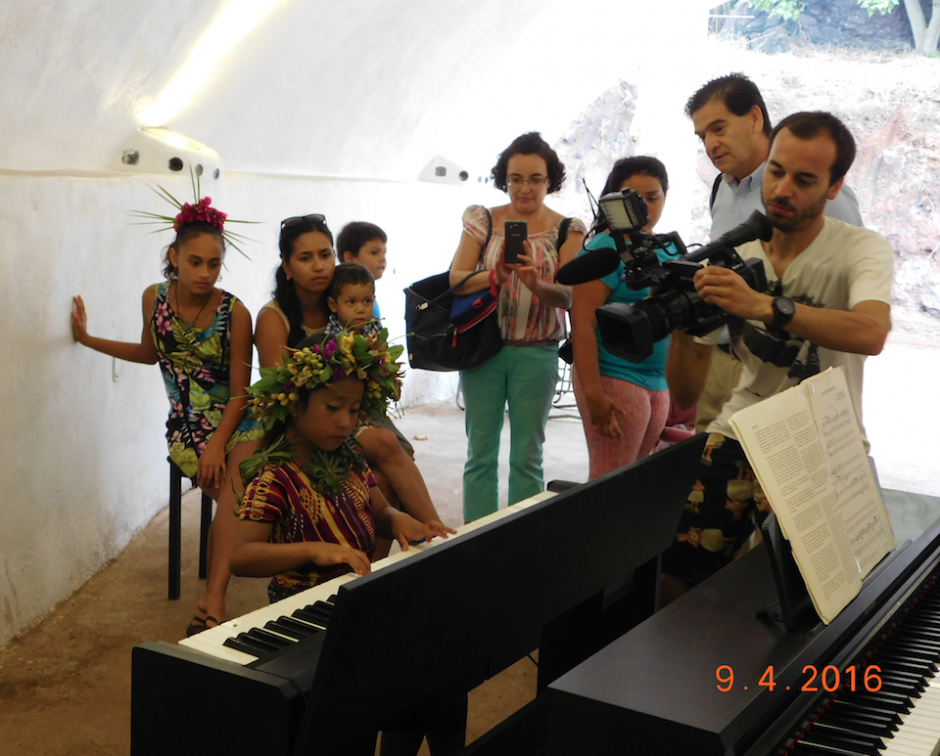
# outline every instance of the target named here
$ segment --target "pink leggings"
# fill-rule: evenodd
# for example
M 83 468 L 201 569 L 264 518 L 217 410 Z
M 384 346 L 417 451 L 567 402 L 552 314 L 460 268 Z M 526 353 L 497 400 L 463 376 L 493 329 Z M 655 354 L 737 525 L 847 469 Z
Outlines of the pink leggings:
M 670 407 L 668 390 L 656 391 L 644 388 L 624 380 L 601 375 L 601 382 L 604 393 L 619 404 L 624 412 L 616 416 L 623 435 L 620 439 L 604 436 L 593 426 L 576 367 L 572 371 L 575 396 L 582 418 L 589 453 L 590 465 L 589 479 L 592 480 L 650 454 L 661 436 Z

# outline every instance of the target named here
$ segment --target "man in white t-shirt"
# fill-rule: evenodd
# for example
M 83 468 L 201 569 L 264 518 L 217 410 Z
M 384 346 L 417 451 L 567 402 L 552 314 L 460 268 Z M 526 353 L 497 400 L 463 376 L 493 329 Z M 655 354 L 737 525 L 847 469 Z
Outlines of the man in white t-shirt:
M 771 125 L 766 105 L 756 84 L 743 74 L 733 73 L 709 81 L 691 96 L 685 107 L 686 115 L 693 121 L 695 132 L 702 140 L 707 156 L 721 173 L 715 183 L 710 203 L 712 222 L 709 238 L 713 241 L 747 220 L 755 209 L 763 212 L 762 189 L 764 170 L 768 154 Z M 702 431 L 714 420 L 740 376 L 742 365 L 730 352 L 726 330 L 710 363 L 708 378 L 697 406 L 696 429 Z M 824 215 L 858 226 L 863 225 L 857 198 L 848 186 L 843 185 L 836 197 L 825 205 Z
M 664 599 L 670 598 L 726 565 L 752 530 L 748 509 L 768 510 L 767 503 L 727 420 L 734 412 L 776 394 L 829 367 L 844 365 L 851 398 L 861 420 L 862 369 L 866 356 L 880 353 L 891 326 L 890 308 L 894 253 L 887 241 L 874 232 L 823 216 L 827 203 L 836 197 L 855 155 L 854 139 L 842 123 L 829 113 L 793 113 L 774 128 L 763 178 L 763 202 L 775 232 L 769 242 L 753 241 L 737 249 L 743 258 L 757 257 L 763 261 L 770 293 L 754 291 L 734 270 L 710 265 L 695 273 L 695 289 L 702 299 L 745 321 L 732 346 L 745 365 L 742 377 L 716 419 L 711 422 L 699 478 L 689 498 L 673 545 L 664 555 Z M 702 389 L 713 350 L 711 338 L 695 339 L 680 331 L 673 333 L 665 372 L 674 403 L 680 408 L 694 405 Z

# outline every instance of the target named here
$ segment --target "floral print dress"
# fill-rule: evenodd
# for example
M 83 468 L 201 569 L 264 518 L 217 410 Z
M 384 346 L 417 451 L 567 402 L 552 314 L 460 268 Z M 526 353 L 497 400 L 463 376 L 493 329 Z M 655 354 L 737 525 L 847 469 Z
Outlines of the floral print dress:
M 202 330 L 181 321 L 171 308 L 168 301 L 169 282 L 157 285 L 151 330 L 170 406 L 170 412 L 167 422 L 167 438 L 170 458 L 188 478 L 195 478 L 199 458 L 212 434 L 219 424 L 230 395 L 230 340 L 232 313 L 237 297 L 223 290 L 212 324 Z M 261 439 L 264 428 L 247 412 L 226 446 L 226 453 L 238 442 Z

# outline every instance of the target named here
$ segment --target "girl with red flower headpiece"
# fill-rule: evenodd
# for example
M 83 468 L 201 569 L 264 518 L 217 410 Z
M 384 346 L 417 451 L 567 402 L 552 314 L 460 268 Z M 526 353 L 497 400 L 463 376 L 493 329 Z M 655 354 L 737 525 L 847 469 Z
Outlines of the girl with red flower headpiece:
M 75 296 L 71 327 L 76 341 L 95 350 L 126 361 L 160 365 L 170 405 L 167 432 L 170 461 L 219 503 L 210 533 L 208 577 L 205 592 L 199 601 L 199 611 L 186 633 L 190 635 L 225 620 L 225 594 L 229 579 L 228 557 L 237 520 L 234 515 L 237 494 L 243 490 L 238 465 L 252 454 L 264 432 L 259 423 L 245 412 L 252 354 L 252 322 L 248 310 L 234 295 L 215 287 L 221 268 L 225 246 L 223 227 L 226 215 L 211 206 L 211 199 L 205 198 L 194 204 L 182 204 L 173 224 L 177 236 L 166 250 L 163 273 L 167 281 L 148 287 L 143 294 L 143 329 L 139 343 L 113 341 L 91 336 L 87 330 L 87 317 L 81 296 Z

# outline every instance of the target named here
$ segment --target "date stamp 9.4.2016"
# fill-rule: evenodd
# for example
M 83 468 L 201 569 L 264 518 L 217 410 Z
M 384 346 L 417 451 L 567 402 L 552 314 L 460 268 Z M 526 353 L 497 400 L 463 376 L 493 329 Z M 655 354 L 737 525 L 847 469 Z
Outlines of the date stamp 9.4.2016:
M 881 668 L 876 665 L 870 665 L 864 668 L 860 665 L 851 666 L 841 671 L 835 665 L 829 665 L 819 669 L 814 665 L 805 665 L 802 671 L 806 678 L 801 685 L 796 685 L 795 690 L 813 693 L 823 691 L 833 693 L 843 687 L 852 692 L 863 690 L 870 692 L 876 692 L 882 688 Z M 777 687 L 788 690 L 795 686 L 783 685 L 775 681 L 775 674 L 773 666 L 768 666 L 757 681 L 744 681 L 743 690 L 748 690 L 749 686 L 763 688 L 773 692 Z M 729 664 L 716 667 L 716 689 L 721 692 L 730 692 L 735 684 L 734 670 Z

